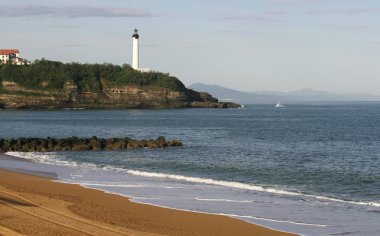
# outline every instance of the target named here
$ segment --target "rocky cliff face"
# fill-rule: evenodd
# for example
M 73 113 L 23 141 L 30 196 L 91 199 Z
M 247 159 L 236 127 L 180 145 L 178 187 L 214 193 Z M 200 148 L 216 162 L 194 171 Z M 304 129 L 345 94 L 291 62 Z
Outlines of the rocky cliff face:
M 232 103 L 220 103 L 217 99 L 206 93 L 201 93 L 188 89 L 181 91 L 174 91 L 164 88 L 156 86 L 135 86 L 131 85 L 125 86 L 107 86 L 106 83 L 102 83 L 102 89 L 100 93 L 82 92 L 74 85 L 69 83 L 65 84 L 64 89 L 58 90 L 34 90 L 28 89 L 14 82 L 7 81 L 3 79 L 2 83 L 2 87 L 0 91 L 0 108 L 9 109 L 51 109 L 74 108 L 98 108 L 102 109 L 113 108 L 183 108 L 196 107 L 219 108 L 235 108 L 240 106 Z

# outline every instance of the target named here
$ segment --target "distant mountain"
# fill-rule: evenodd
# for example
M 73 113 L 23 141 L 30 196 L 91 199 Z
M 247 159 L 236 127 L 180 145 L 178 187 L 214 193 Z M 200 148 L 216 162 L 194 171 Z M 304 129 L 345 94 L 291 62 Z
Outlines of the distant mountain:
M 244 92 L 226 88 L 221 86 L 215 85 L 210 85 L 199 83 L 194 83 L 188 87 L 198 91 L 207 92 L 223 101 L 230 101 L 239 103 L 244 104 L 271 104 L 275 103 L 280 100 L 284 103 L 292 103 L 309 102 L 307 103 L 316 102 L 330 102 L 367 101 L 380 101 L 380 95 L 362 94 L 344 94 L 332 93 L 323 91 L 319 91 L 310 89 L 303 89 L 290 92 L 266 91 L 256 91 Z
M 245 99 L 252 99 L 256 98 L 252 94 L 247 92 L 243 92 L 231 89 L 216 85 L 210 85 L 199 83 L 195 83 L 191 85 L 190 84 L 189 88 L 197 91 L 210 93 L 211 94 L 218 94 L 219 96 L 218 98 L 221 100 L 226 100 Z
M 218 95 L 218 99 L 222 101 L 227 101 L 238 102 L 241 104 L 265 103 L 272 103 L 276 101 L 277 101 L 278 97 L 272 94 L 258 93 L 244 92 L 231 89 L 216 85 L 209 85 L 201 83 L 195 83 L 191 85 L 190 84 L 189 88 L 197 91 L 204 92 L 206 92 L 213 95 L 216 94 Z

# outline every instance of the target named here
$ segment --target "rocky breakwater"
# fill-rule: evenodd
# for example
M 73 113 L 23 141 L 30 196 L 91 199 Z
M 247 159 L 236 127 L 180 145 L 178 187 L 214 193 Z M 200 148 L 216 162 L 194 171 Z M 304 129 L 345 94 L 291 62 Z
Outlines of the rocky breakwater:
M 7 139 L 0 139 L 0 152 L 7 152 L 11 151 L 24 152 L 42 152 L 65 151 L 80 151 L 93 150 L 95 151 L 104 150 L 138 149 L 141 148 L 157 148 L 174 147 L 183 146 L 182 142 L 178 140 L 167 141 L 164 137 L 161 136 L 154 140 L 137 140 L 126 137 L 124 138 L 111 138 L 105 139 L 94 136 L 90 138 L 82 138 L 74 137 L 58 139 L 54 138 L 29 138 Z

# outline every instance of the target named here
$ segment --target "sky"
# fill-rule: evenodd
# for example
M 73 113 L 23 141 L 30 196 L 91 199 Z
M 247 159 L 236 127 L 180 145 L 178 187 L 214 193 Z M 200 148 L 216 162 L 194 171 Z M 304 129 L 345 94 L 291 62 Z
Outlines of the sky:
M 136 27 L 140 32 L 140 66 L 176 76 L 187 86 L 197 82 L 220 85 L 229 88 L 244 91 L 268 90 L 275 91 L 291 91 L 306 88 L 341 93 L 361 93 L 380 94 L 380 0 L 194 0 L 190 1 L 180 0 L 56 0 L 0 0 L 0 49 L 17 48 L 21 50 L 21 57 L 31 60 L 43 58 L 65 62 L 131 64 L 132 56 L 132 33 Z

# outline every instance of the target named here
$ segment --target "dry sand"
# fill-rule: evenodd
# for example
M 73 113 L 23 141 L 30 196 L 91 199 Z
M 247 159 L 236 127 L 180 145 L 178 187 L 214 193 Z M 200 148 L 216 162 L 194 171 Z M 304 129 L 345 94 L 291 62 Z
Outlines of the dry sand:
M 0 235 L 105 235 L 109 236 L 118 235 L 216 235 L 220 236 L 229 235 L 285 236 L 296 234 L 285 233 L 273 230 L 228 217 L 169 209 L 131 202 L 128 198 L 82 187 L 78 185 L 58 183 L 45 178 L 2 170 L 0 170 Z

